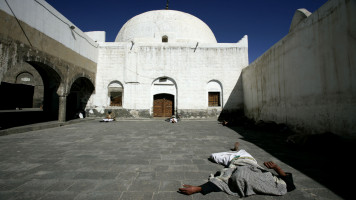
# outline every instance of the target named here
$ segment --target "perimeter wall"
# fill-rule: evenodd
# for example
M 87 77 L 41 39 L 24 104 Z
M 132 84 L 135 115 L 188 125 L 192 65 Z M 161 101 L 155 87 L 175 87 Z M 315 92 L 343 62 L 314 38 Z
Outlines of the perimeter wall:
M 305 10 L 297 10 L 293 19 L 290 32 L 260 57 L 242 71 L 242 80 L 244 95 L 244 110 L 247 117 L 255 120 L 272 121 L 279 123 L 285 123 L 297 132 L 312 133 L 320 133 L 329 132 L 356 137 L 356 0 L 330 0 L 311 15 Z

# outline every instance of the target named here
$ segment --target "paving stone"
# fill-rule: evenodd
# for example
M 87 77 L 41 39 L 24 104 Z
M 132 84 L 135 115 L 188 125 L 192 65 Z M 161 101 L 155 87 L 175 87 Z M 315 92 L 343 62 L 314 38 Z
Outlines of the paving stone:
M 126 160 L 128 161 L 124 164 L 128 164 L 141 165 L 148 165 L 149 164 L 149 160 L 144 160 L 136 159 L 138 160 L 135 159 L 133 160 Z
M 49 192 L 42 196 L 39 200 L 74 200 L 78 195 L 78 193 L 74 192 L 63 191 L 57 192 L 59 191 L 52 191 L 54 192 Z
M 42 199 L 40 198 L 46 195 L 46 192 L 42 191 L 23 191 L 15 193 L 14 192 L 14 196 L 9 199 L 12 200 L 33 200 Z
M 18 195 L 19 195 L 19 192 L 13 191 L 0 191 L 0 199 L 3 200 L 7 200 L 13 198 Z
M 68 191 L 75 191 L 79 192 L 93 190 L 95 188 L 96 182 L 96 181 L 81 180 L 77 180 L 76 182 L 72 184 L 69 188 L 65 189 Z
M 198 167 L 199 171 L 207 171 L 209 173 L 216 173 L 214 172 L 219 171 L 223 169 L 224 167 L 220 165 L 216 164 L 211 164 L 211 163 L 209 164 L 197 164 L 197 169 Z
M 156 178 L 156 173 L 154 172 L 140 172 L 136 178 L 136 180 L 155 180 Z
M 136 191 L 138 192 L 123 192 L 122 196 L 121 196 L 120 200 L 145 200 L 152 199 L 153 193 L 154 192 L 142 192 Z
M 232 196 L 225 194 L 227 193 L 219 192 L 214 192 L 212 193 L 211 193 L 204 195 L 200 193 L 199 193 L 192 195 L 193 200 L 218 200 L 216 199 L 223 200 L 230 200 L 230 196 L 231 198 Z M 239 199 L 238 197 L 234 197 L 234 199 Z
M 325 200 L 342 199 L 341 197 L 337 195 L 333 192 L 325 188 L 311 189 L 313 188 L 309 189 L 301 190 L 303 192 L 303 196 L 314 198 L 318 197 L 317 198 Z M 348 199 L 355 198 L 351 195 L 344 199 Z M 298 194 L 297 192 L 296 194 Z
M 204 160 L 200 159 L 194 159 L 192 160 L 193 164 L 197 164 L 201 165 L 208 164 L 208 162 Z
M 93 191 L 95 192 L 82 193 L 77 196 L 76 196 L 75 200 L 118 200 L 120 198 L 121 194 L 121 192 L 101 192 Z
M 198 167 L 196 166 L 198 165 L 170 165 L 167 171 L 174 172 L 178 172 L 178 171 L 182 172 L 191 171 L 199 171 Z
M 135 179 L 138 176 L 139 172 L 122 172 L 120 173 L 116 176 L 117 181 L 118 180 L 131 180 L 131 181 Z
M 63 191 L 67 189 L 76 182 L 74 181 L 76 180 L 58 180 L 58 181 L 50 186 L 51 187 L 46 188 L 47 191 L 52 191 L 56 192 Z
M 194 179 L 204 179 L 208 180 L 210 174 L 209 174 L 205 172 L 185 172 L 185 177 L 184 175 L 185 179 L 184 177 L 185 180 Z
M 80 172 L 73 178 L 76 179 L 91 179 L 96 180 L 101 179 L 107 175 L 107 172 L 90 171 L 88 172 Z M 113 178 L 115 178 L 114 176 Z
M 154 171 L 161 172 L 167 172 L 167 171 L 169 167 L 168 165 L 159 165 L 157 166 L 153 166 Z
M 192 196 L 184 195 L 177 192 L 157 192 L 159 193 L 154 193 L 153 198 L 151 199 L 156 200 L 164 200 L 168 199 L 173 200 L 191 200 L 193 199 Z
M 248 197 L 246 197 L 252 200 L 266 200 L 277 199 L 278 197 L 278 199 L 282 196 L 277 196 L 261 195 L 253 195 Z M 245 198 L 241 198 L 239 199 L 243 199 Z M 229 197 L 230 199 L 232 198 L 230 197 Z
M 95 188 L 93 189 L 96 191 L 106 192 L 119 191 L 127 191 L 129 186 L 131 185 L 132 181 L 130 180 L 118 180 L 114 181 L 110 180 L 105 180 L 101 181 L 97 181 L 97 184 Z
M 175 159 L 175 164 L 180 165 L 189 164 L 193 164 L 193 161 L 190 159 Z
M 185 172 L 183 171 L 176 171 L 174 172 L 157 172 L 157 177 L 156 175 L 157 180 L 184 180 L 185 174 Z
M 168 165 L 175 164 L 175 160 L 173 159 L 166 160 L 156 159 L 151 159 L 150 161 L 150 165 Z
M 28 181 L 21 179 L 8 179 L 10 180 L 4 179 L 0 179 L 0 191 L 10 191 L 17 188 L 18 187 L 26 183 Z
M 16 179 L 31 180 L 33 178 L 34 172 L 32 171 L 22 171 L 16 172 L 12 171 L 10 172 L 6 172 L 2 175 L 1 179 Z
M 39 171 L 34 174 L 33 173 L 32 179 L 71 179 L 75 177 L 79 172 L 71 171 Z
M 22 192 L 31 191 L 44 191 L 49 187 L 57 182 L 57 180 L 50 180 L 34 179 L 36 180 L 32 180 L 16 188 L 16 191 L 24 191 Z
M 180 186 L 181 188 L 181 181 L 173 180 L 162 180 L 161 182 L 160 180 L 160 185 L 159 190 L 160 192 L 165 191 L 177 191 Z
M 153 192 L 158 191 L 160 183 L 160 181 L 156 180 L 135 180 L 129 188 L 128 190 L 131 191 L 136 191 L 149 192 Z

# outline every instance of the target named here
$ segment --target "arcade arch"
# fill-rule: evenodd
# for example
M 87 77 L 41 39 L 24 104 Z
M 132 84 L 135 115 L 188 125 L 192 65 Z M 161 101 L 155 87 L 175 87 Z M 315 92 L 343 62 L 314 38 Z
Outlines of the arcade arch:
M 90 80 L 88 78 L 84 77 L 80 77 L 75 80 L 71 86 L 71 88 L 66 100 L 67 100 L 66 105 L 66 120 L 69 120 L 74 119 L 79 117 L 79 113 L 81 113 L 85 116 L 85 108 L 90 97 L 94 90 L 94 86 Z
M 2 97 L 0 100 L 0 110 L 12 110 L 16 108 L 19 109 L 40 108 L 42 104 L 43 98 L 43 82 L 41 77 L 37 70 L 29 64 L 25 62 L 22 62 L 11 68 L 7 71 L 0 85 L 0 92 Z

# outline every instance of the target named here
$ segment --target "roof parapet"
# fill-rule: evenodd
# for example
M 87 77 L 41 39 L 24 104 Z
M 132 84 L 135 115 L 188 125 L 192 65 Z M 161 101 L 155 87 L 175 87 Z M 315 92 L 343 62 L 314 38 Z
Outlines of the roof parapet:
M 308 10 L 304 8 L 301 8 L 296 10 L 292 20 L 291 25 L 289 31 L 290 32 L 291 32 L 296 28 L 298 24 L 310 16 L 312 13 L 308 11 Z

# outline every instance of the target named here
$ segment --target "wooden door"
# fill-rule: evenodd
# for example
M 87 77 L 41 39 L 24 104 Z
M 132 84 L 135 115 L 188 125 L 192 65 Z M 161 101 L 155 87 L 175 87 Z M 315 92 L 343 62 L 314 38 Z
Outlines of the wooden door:
M 154 117 L 171 117 L 174 113 L 174 97 L 173 95 L 165 94 L 159 94 L 154 96 L 154 110 L 153 108 Z
M 220 93 L 218 92 L 209 92 L 208 95 L 208 101 L 209 107 L 213 107 L 220 106 Z

